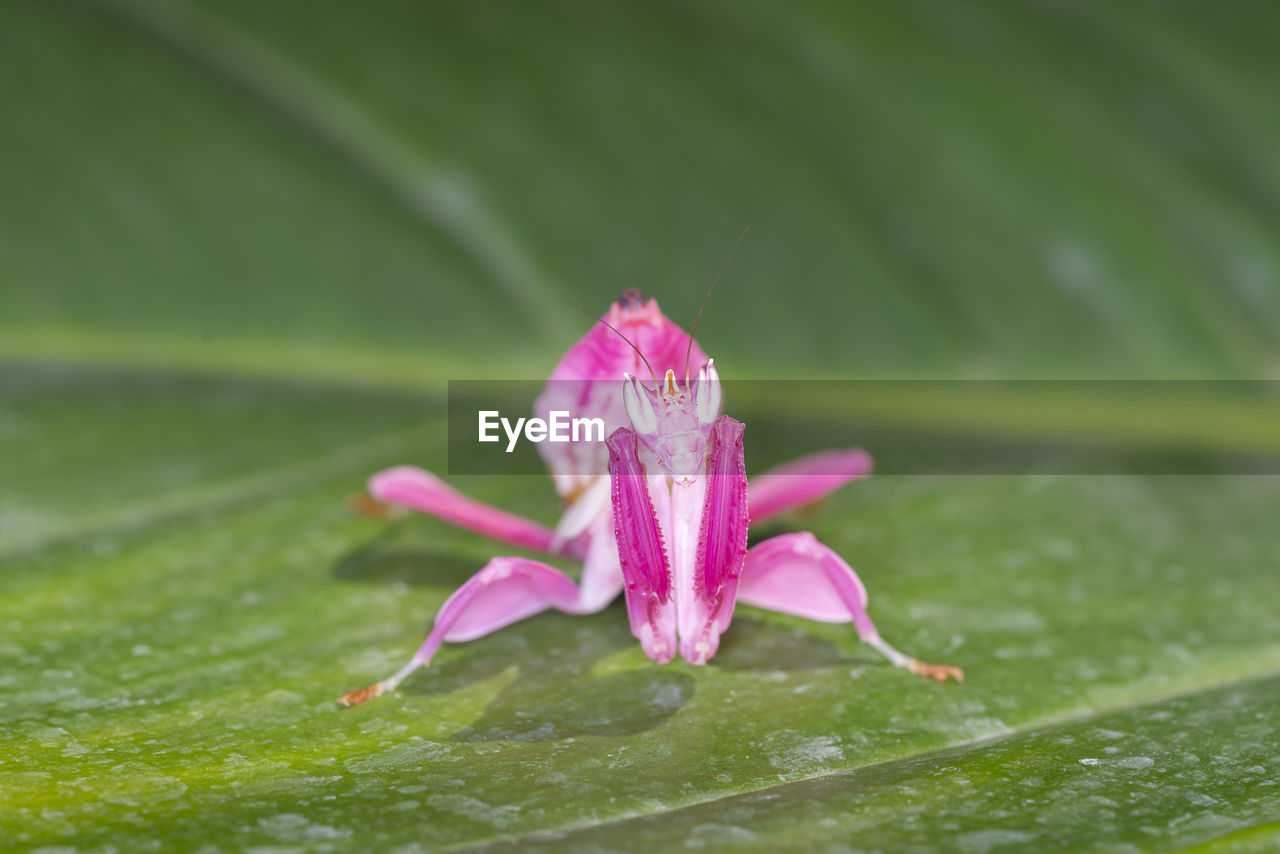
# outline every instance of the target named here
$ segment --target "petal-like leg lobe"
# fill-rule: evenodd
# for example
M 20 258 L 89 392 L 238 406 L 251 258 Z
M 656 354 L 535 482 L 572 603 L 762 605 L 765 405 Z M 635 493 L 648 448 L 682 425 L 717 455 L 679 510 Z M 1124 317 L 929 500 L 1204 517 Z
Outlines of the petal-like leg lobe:
M 940 681 L 948 679 L 963 680 L 963 672 L 958 668 L 921 662 L 896 650 L 880 637 L 866 610 L 867 596 L 865 588 L 852 568 L 832 550 L 818 541 L 812 534 L 806 532 L 781 535 L 762 542 L 748 551 L 738 589 L 739 601 L 758 607 L 826 622 L 853 622 L 860 638 L 902 669 Z
M 825 451 L 806 456 L 769 470 L 752 478 L 749 487 L 749 501 L 751 521 L 758 522 L 788 510 L 814 502 L 852 481 L 870 475 L 872 468 L 872 458 L 862 449 L 846 449 Z
M 437 517 L 464 528 L 478 532 L 499 541 L 541 552 L 557 553 L 555 533 L 547 527 L 464 496 L 427 471 L 411 466 L 398 466 L 373 475 L 367 484 L 373 498 L 403 505 Z
M 510 624 L 551 608 L 571 614 L 581 614 L 601 610 L 614 597 L 621 586 L 620 574 L 614 584 L 612 595 L 608 595 L 608 579 L 601 576 L 609 567 L 601 566 L 595 570 L 597 579 L 593 598 L 589 600 L 581 594 L 577 584 L 562 572 L 542 562 L 522 557 L 496 557 L 449 597 L 438 613 L 430 634 L 406 666 L 390 677 L 365 688 L 348 693 L 337 701 L 344 705 L 357 705 L 396 688 L 406 677 L 419 668 L 427 665 L 443 642 L 462 642 L 478 638 Z M 605 561 L 612 558 L 607 549 L 603 554 Z M 595 559 L 602 560 L 598 550 Z

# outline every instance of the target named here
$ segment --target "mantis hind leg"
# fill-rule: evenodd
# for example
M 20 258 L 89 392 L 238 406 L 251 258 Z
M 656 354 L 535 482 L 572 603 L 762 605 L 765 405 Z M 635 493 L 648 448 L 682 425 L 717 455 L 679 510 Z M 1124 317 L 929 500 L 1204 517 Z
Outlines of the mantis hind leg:
M 463 528 L 475 531 L 493 539 L 520 547 L 551 554 L 568 553 L 557 540 L 556 532 L 535 522 L 493 507 L 459 493 L 430 472 L 411 466 L 399 466 L 375 474 L 369 480 L 369 492 L 374 499 L 411 508 L 437 517 Z
M 747 552 L 738 590 L 738 601 L 766 609 L 826 622 L 853 622 L 861 640 L 882 654 L 895 666 L 938 681 L 963 680 L 963 671 L 957 667 L 925 663 L 898 651 L 881 638 L 866 610 L 867 596 L 865 588 L 852 568 L 834 552 L 809 533 L 792 533 L 772 538 L 759 544 Z
M 395 689 L 417 669 L 428 665 L 442 643 L 473 640 L 511 624 L 552 608 L 571 614 L 586 614 L 601 610 L 620 592 L 622 585 L 620 571 L 615 582 L 607 574 L 607 564 L 595 570 L 590 578 L 585 576 L 581 589 L 572 578 L 543 562 L 523 557 L 496 557 L 454 593 L 440 608 L 429 635 L 407 664 L 391 676 L 364 688 L 344 694 L 337 702 L 347 706 L 357 705 Z
M 749 485 L 748 505 L 752 523 L 757 522 L 795 508 L 810 505 L 852 481 L 870 475 L 873 465 L 871 457 L 861 449 L 851 448 L 818 452 L 766 471 L 753 477 Z

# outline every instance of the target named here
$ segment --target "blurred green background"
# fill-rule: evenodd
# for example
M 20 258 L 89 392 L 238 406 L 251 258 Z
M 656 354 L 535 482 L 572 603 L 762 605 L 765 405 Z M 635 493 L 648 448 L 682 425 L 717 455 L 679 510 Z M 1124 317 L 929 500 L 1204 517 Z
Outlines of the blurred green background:
M 404 461 L 444 470 L 444 381 L 541 377 L 589 322 L 544 284 L 599 312 L 624 288 L 640 287 L 685 327 L 744 225 L 752 228 L 709 306 L 698 339 L 729 378 L 1280 379 L 1280 60 L 1280 8 L 1264 2 L 797 3 L 379 2 L 358 6 L 310 0 L 2 0 L 0 25 L 0 848 L 467 850 L 514 845 L 561 849 L 954 850 L 1268 851 L 1277 844 L 1280 638 L 1276 483 L 1269 477 L 876 478 L 764 533 L 811 528 L 861 570 L 884 634 L 904 648 L 966 667 L 965 686 L 924 685 L 882 666 L 846 629 L 742 609 L 712 667 L 652 666 L 629 638 L 621 606 L 582 620 L 551 614 L 445 653 L 394 697 L 339 715 L 330 700 L 399 666 L 444 598 L 495 551 L 430 519 L 361 519 L 346 503 L 370 471 Z M 1274 401 L 1238 400 L 1220 425 L 1192 385 L 1150 417 L 1122 417 L 1125 448 L 1190 429 L 1199 449 L 1275 455 Z M 476 478 L 459 486 L 550 524 L 558 508 L 542 480 Z M 954 390 L 913 404 L 909 423 L 948 436 Z M 1103 399 L 1063 406 L 1066 433 L 1120 423 Z M 1013 399 L 992 411 L 1034 423 L 1038 401 Z
M 785 13 L 769 3 L 379 3 L 358 15 L 337 6 L 282 2 L 44 4 L 6 3 L 2 280 L 5 354 L 256 366 L 367 378 L 451 376 L 461 366 L 537 365 L 535 379 L 581 327 L 581 318 L 541 286 L 548 281 L 597 310 L 627 286 L 653 293 L 685 326 L 743 226 L 753 229 L 710 313 L 704 336 L 727 370 L 869 376 L 1277 377 L 1280 257 L 1274 235 L 1280 198 L 1271 7 L 1259 2 L 1216 13 L 1194 3 L 807 4 Z

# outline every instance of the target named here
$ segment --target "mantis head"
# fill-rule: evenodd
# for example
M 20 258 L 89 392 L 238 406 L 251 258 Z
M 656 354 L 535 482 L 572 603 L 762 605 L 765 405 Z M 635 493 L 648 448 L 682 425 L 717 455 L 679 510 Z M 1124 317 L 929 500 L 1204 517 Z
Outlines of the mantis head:
M 709 438 L 713 424 L 720 412 L 722 400 L 720 381 L 712 360 L 708 360 L 693 381 L 686 380 L 683 389 L 676 379 L 674 371 L 669 369 L 661 383 L 653 389 L 644 386 L 631 374 L 624 375 L 623 402 L 639 442 L 652 453 L 664 470 L 674 478 L 687 479 L 703 473 Z

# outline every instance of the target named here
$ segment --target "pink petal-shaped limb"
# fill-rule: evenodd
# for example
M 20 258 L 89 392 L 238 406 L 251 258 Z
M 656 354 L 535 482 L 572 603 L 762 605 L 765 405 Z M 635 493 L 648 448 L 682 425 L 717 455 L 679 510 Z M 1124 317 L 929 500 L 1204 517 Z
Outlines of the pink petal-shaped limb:
M 951 678 L 962 682 L 964 673 L 959 668 L 921 662 L 896 650 L 880 637 L 866 610 L 867 596 L 865 588 L 852 568 L 832 550 L 819 542 L 810 532 L 780 535 L 760 543 L 747 552 L 738 590 L 738 601 L 766 609 L 826 622 L 853 622 L 861 640 L 880 652 L 897 667 L 940 681 Z
M 344 705 L 357 705 L 392 690 L 417 669 L 428 665 L 442 643 L 470 641 L 551 608 L 570 614 L 594 613 L 604 608 L 620 591 L 622 583 L 617 567 L 617 557 L 608 537 L 593 537 L 587 556 L 582 588 L 568 576 L 551 566 L 530 558 L 507 556 L 495 558 L 449 597 L 438 612 L 429 635 L 407 664 L 393 675 L 365 688 L 350 692 L 337 700 Z
M 747 490 L 743 443 L 744 425 L 727 416 L 720 416 L 712 425 L 706 463 L 706 475 L 686 484 L 678 480 L 672 489 L 674 538 L 677 548 L 677 607 L 681 656 L 692 664 L 704 664 L 717 652 L 720 634 L 727 629 L 732 616 L 737 587 L 746 552 L 748 525 Z
M 639 457 L 636 434 L 621 427 L 608 438 L 615 535 L 631 627 L 646 654 L 660 664 L 669 661 L 676 653 L 676 611 L 672 593 L 671 572 L 660 519 L 671 519 L 671 504 L 661 476 L 649 478 Z
M 550 554 L 561 553 L 555 534 L 551 529 L 525 518 L 506 512 L 463 495 L 429 472 L 413 466 L 398 466 L 375 474 L 368 481 L 369 493 L 377 499 L 406 506 L 434 516 L 502 542 Z
M 873 466 L 871 456 L 860 448 L 821 451 L 776 467 L 752 478 L 750 485 L 749 498 L 751 521 L 757 522 L 790 509 L 817 501 L 852 481 L 870 475 Z

